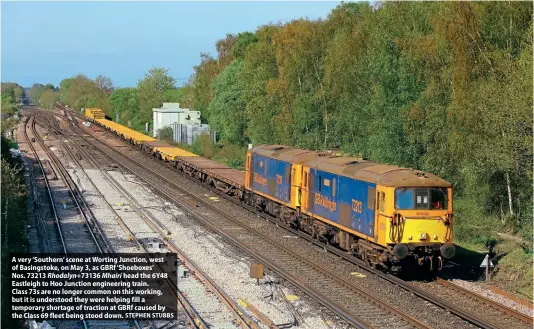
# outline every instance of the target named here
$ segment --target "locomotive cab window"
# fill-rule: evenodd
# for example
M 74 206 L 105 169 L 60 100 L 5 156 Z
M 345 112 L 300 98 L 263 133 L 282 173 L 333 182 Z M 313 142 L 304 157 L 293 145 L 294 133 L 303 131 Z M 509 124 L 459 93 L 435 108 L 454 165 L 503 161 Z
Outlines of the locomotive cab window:
M 447 209 L 447 189 L 443 188 L 397 188 L 395 191 L 395 208 L 408 210 L 419 209 L 427 209 L 431 210 L 442 209 Z
M 332 196 L 335 197 L 336 195 L 336 179 L 334 178 L 332 182 Z
M 368 194 L 367 198 L 368 202 L 367 203 L 367 208 L 372 211 L 375 203 L 375 195 L 376 189 L 372 187 L 368 187 Z

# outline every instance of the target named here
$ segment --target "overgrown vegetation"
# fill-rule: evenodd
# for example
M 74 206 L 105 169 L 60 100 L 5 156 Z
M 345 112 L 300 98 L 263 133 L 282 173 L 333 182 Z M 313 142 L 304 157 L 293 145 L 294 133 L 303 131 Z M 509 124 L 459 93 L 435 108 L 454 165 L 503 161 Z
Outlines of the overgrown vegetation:
M 13 129 L 16 123 L 14 117 L 17 112 L 16 101 L 24 96 L 24 89 L 15 83 L 2 83 L 1 104 L 1 113 L 10 115 L 9 119 L 2 119 L 1 132 L 0 162 L 1 170 L 1 205 L 0 209 L 1 223 L 0 231 L 2 244 L 1 245 L 1 261 L 4 265 L 1 270 L 2 282 L 1 297 L 2 305 L 8 305 L 10 289 L 10 282 L 8 262 L 8 257 L 10 252 L 22 252 L 26 251 L 25 246 L 26 242 L 24 236 L 24 226 L 26 218 L 26 190 L 23 179 L 22 172 L 22 165 L 20 160 L 11 156 L 10 149 L 16 145 L 15 143 L 4 136 L 5 133 Z M 20 321 L 12 320 L 9 312 L 9 308 L 3 306 L 1 315 L 2 321 L 1 328 L 21 328 L 22 324 Z
M 22 165 L 19 159 L 16 159 L 11 156 L 9 151 L 13 143 L 2 135 L 1 138 L 1 153 L 0 157 L 1 173 L 1 208 L 2 224 L 0 229 L 2 242 L 1 249 L 1 261 L 3 265 L 1 271 L 2 281 L 2 293 L 1 295 L 2 305 L 8 305 L 10 290 L 10 282 L 8 262 L 9 252 L 23 252 L 27 251 L 24 229 L 26 218 L 26 190 L 23 179 L 22 172 Z M 2 307 L 2 328 L 22 328 L 22 321 L 11 319 L 9 307 Z
M 162 127 L 164 128 L 158 130 L 157 134 L 157 138 L 160 140 L 172 143 L 173 141 L 173 129 L 169 126 L 165 127 Z
M 242 165 L 247 143 L 277 143 L 312 149 L 338 148 L 348 154 L 357 154 L 374 161 L 421 169 L 437 174 L 453 184 L 455 192 L 455 235 L 458 242 L 483 244 L 496 239 L 495 231 L 508 232 L 522 237 L 526 252 L 532 252 L 532 20 L 533 4 L 526 2 L 384 2 L 373 7 L 367 3 L 342 3 L 324 20 L 299 19 L 288 23 L 261 26 L 256 31 L 229 35 L 216 43 L 217 58 L 203 53 L 189 82 L 181 89 L 164 69 L 152 68 L 135 88 L 116 89 L 108 97 L 83 76 L 65 80 L 61 85 L 62 101 L 76 108 L 92 105 L 103 108 L 111 118 L 119 113 L 119 121 L 143 132 L 145 122 L 151 122 L 151 110 L 165 101 L 178 101 L 185 107 L 201 111 L 203 121 L 213 126 L 221 138 L 216 146 L 209 138 L 199 138 L 190 149 L 201 155 L 226 162 L 238 167 Z M 79 80 L 90 86 L 75 88 L 66 84 Z

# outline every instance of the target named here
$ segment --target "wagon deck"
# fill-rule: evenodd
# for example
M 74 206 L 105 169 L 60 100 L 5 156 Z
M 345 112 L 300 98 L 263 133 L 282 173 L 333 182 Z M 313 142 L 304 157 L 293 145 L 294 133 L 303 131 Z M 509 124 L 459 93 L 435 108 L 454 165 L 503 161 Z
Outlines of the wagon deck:
M 177 161 L 194 169 L 208 174 L 229 184 L 238 188 L 244 187 L 245 182 L 244 177 L 244 172 L 236 169 L 231 168 L 227 166 L 205 158 L 201 157 L 180 157 L 182 156 L 176 158 L 176 162 Z

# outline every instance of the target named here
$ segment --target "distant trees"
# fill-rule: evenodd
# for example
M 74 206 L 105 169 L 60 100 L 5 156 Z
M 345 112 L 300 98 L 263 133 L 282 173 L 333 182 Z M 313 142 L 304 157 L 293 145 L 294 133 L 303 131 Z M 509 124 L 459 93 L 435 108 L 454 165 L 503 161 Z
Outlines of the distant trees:
M 213 95 L 213 99 L 209 105 L 207 110 L 210 115 L 210 122 L 214 122 L 212 128 L 218 132 L 226 140 L 231 143 L 238 144 L 244 144 L 247 140 L 245 134 L 246 125 L 245 114 L 245 102 L 243 93 L 246 86 L 242 84 L 243 61 L 237 60 L 231 63 L 214 81 L 212 85 Z
M 109 101 L 109 94 L 112 87 L 111 79 L 99 76 L 99 80 L 98 82 L 80 74 L 75 77 L 62 80 L 60 84 L 60 95 L 59 100 L 63 103 L 68 105 L 76 110 L 80 110 L 82 108 L 89 108 L 94 107 L 101 108 L 109 117 L 111 114 L 111 107 Z
M 12 83 L 6 82 L 8 83 L 1 83 L 0 89 L 2 94 L 9 92 L 13 90 L 14 99 L 16 100 L 23 97 L 25 93 L 24 92 L 24 88 L 16 83 Z
M 111 79 L 111 78 L 105 76 L 99 75 L 97 76 L 96 76 L 94 81 L 98 89 L 99 89 L 107 93 L 111 93 L 113 90 L 113 83 Z

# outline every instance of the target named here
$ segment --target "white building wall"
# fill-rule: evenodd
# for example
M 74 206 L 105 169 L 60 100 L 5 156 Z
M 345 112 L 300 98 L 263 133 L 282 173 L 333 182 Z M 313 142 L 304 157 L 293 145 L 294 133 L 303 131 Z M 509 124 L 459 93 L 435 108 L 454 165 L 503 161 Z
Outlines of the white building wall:
M 201 124 L 199 111 L 192 111 L 189 109 L 180 108 L 178 103 L 163 103 L 162 108 L 153 108 L 153 137 L 156 137 L 158 130 L 176 123 L 176 124 L 191 125 L 197 126 Z

